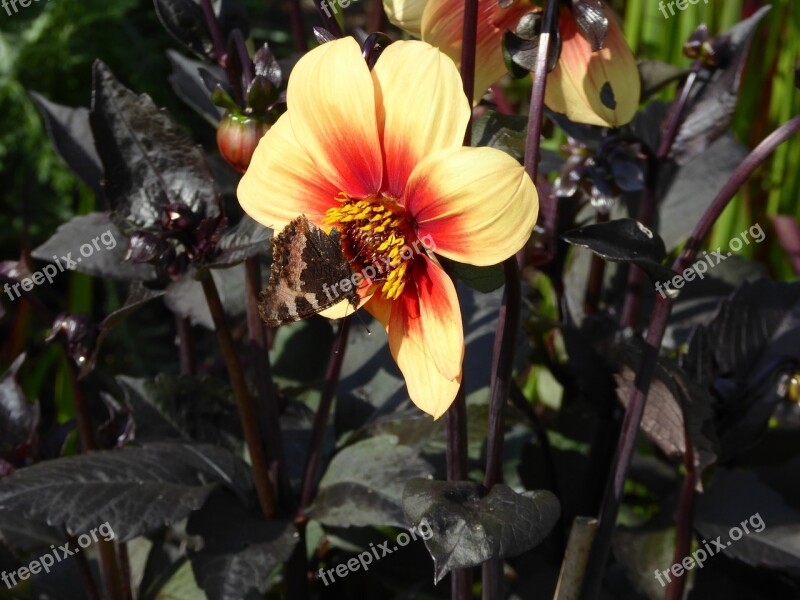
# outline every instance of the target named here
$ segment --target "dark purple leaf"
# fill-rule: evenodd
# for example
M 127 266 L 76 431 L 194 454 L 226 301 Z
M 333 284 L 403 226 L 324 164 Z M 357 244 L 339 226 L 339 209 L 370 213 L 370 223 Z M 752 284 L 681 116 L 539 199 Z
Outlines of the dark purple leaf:
M 252 481 L 249 468 L 243 461 L 228 451 L 210 445 L 162 442 L 50 460 L 20 470 L 0 482 L 0 512 L 22 516 L 65 528 L 68 533 L 78 535 L 108 521 L 118 541 L 123 542 L 186 518 L 190 513 L 201 508 L 209 494 L 221 485 L 243 498 L 252 498 Z
M 691 106 L 682 124 L 674 143 L 671 156 L 680 164 L 685 164 L 704 150 L 730 127 L 738 99 L 742 76 L 751 42 L 760 21 L 772 6 L 764 6 L 751 17 L 735 25 L 723 36 L 730 58 L 723 68 L 711 70 L 705 68 L 699 76 L 701 80 L 710 78 L 710 85 L 697 87 L 703 90 L 691 100 Z
M 6 453 L 25 443 L 31 441 L 39 422 L 39 406 L 37 401 L 28 401 L 18 381 L 17 376 L 20 369 L 25 360 L 25 355 L 21 354 L 11 365 L 8 370 L 0 378 L 0 452 Z
M 155 271 L 150 265 L 134 264 L 126 261 L 128 239 L 110 219 L 108 213 L 91 213 L 75 217 L 59 226 L 51 238 L 32 252 L 34 258 L 52 263 L 49 267 L 56 272 L 56 277 L 70 268 L 93 276 L 125 281 L 140 280 L 151 280 L 155 278 Z M 69 257 L 76 264 L 72 265 L 61 257 Z
M 662 264 L 666 254 L 663 241 L 658 234 L 650 230 L 635 220 L 626 218 L 586 226 L 571 230 L 562 235 L 562 239 L 571 244 L 587 248 L 609 261 L 634 263 L 647 272 L 650 277 L 659 282 L 674 275 L 669 267 Z
M 98 149 L 105 168 L 104 192 L 112 211 L 112 217 L 119 226 L 149 227 L 160 220 L 164 207 L 173 203 L 185 205 L 198 215 L 213 216 L 219 213 L 217 196 L 212 178 L 203 152 L 174 122 L 166 112 L 157 108 L 148 95 L 137 95 L 122 85 L 102 62 L 97 61 L 94 66 L 94 93 L 90 120 Z
M 201 67 L 207 74 L 211 68 L 216 72 L 221 70 L 214 66 L 187 58 L 172 50 L 167 50 L 167 56 L 172 67 L 172 72 L 169 77 L 170 84 L 177 95 L 200 115 L 209 122 L 212 126 L 216 127 L 224 111 L 212 103 L 210 96 L 200 72 Z
M 31 97 L 43 115 L 49 136 L 54 147 L 59 156 L 67 165 L 97 196 L 101 196 L 101 183 L 103 176 L 101 162 L 96 150 L 89 121 L 89 110 L 83 107 L 75 108 L 64 106 L 51 102 L 43 96 L 36 92 L 31 92 Z
M 548 534 L 559 518 L 560 504 L 550 491 L 534 491 L 518 494 L 503 484 L 496 485 L 487 493 L 481 484 L 467 481 L 439 481 L 423 479 L 413 479 L 406 484 L 403 495 L 403 503 L 407 519 L 415 527 L 432 531 L 432 535 L 424 542 L 435 562 L 435 582 L 440 581 L 450 570 L 475 566 L 493 558 L 509 558 L 523 553 L 538 545 Z
M 601 50 L 605 45 L 605 40 L 608 32 L 609 26 L 608 18 L 605 13 L 605 9 L 601 0 L 571 0 L 573 13 L 578 31 L 589 42 L 593 52 Z
M 221 491 L 213 494 L 201 509 L 190 516 L 187 525 L 187 533 L 202 538 L 202 548 L 189 554 L 196 581 L 209 597 L 220 600 L 239 600 L 255 590 L 262 596 L 276 582 L 270 577 L 273 570 L 288 560 L 297 544 L 301 539 L 290 520 L 265 519 L 262 514 L 254 512 L 246 507 L 231 494 Z

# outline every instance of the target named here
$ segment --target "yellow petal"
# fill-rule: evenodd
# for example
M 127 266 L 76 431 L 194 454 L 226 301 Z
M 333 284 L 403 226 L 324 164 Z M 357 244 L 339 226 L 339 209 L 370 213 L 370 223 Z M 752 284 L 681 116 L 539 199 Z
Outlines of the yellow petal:
M 383 5 L 386 12 L 387 16 L 391 23 L 404 30 L 416 37 L 421 37 L 421 22 L 424 9 L 429 0 L 383 0 Z
M 422 410 L 436 418 L 444 414 L 456 396 L 461 380 L 464 349 L 463 331 L 458 301 L 452 281 L 437 264 L 425 257 L 415 261 L 413 278 L 407 285 L 400 298 L 394 301 L 384 300 L 377 293 L 365 307 L 387 328 L 390 350 L 404 376 L 411 400 Z
M 240 181 L 237 192 L 240 204 L 245 212 L 264 226 L 279 230 L 300 214 L 304 214 L 313 222 L 319 224 L 327 209 L 336 204 L 334 198 L 339 190 L 332 184 L 320 176 L 315 165 L 296 140 L 289 121 L 289 116 L 285 113 L 260 141 L 248 169 Z
M 375 94 L 371 75 L 357 43 L 353 38 L 348 37 L 326 43 L 314 49 L 298 61 L 290 76 L 287 92 L 288 113 L 293 131 L 300 145 L 311 158 L 317 169 L 317 176 L 329 181 L 351 197 L 365 197 L 379 191 L 382 179 L 382 159 L 376 119 Z
M 397 199 L 401 196 L 411 173 L 418 162 L 426 155 L 440 149 L 461 145 L 471 112 L 469 103 L 463 93 L 461 78 L 452 60 L 427 43 L 416 41 L 399 41 L 390 45 L 382 54 L 373 70 L 378 110 L 378 124 L 385 156 L 386 175 L 384 192 Z
M 426 158 L 412 173 L 406 193 L 405 204 L 418 226 L 418 237 L 436 253 L 459 262 L 480 266 L 496 264 L 511 256 L 523 247 L 530 235 L 538 217 L 538 195 L 532 181 L 519 163 L 504 152 L 491 148 L 473 148 L 463 147 L 441 151 Z
M 641 90 L 640 77 L 635 59 L 613 15 L 608 15 L 609 27 L 604 49 L 593 53 L 589 42 L 578 33 L 573 14 L 567 9 L 562 7 L 559 23 L 562 39 L 562 52 L 556 67 L 548 76 L 544 103 L 553 111 L 565 114 L 571 121 L 608 127 L 618 127 L 631 121 L 638 108 Z
M 476 58 L 475 89 L 474 100 L 479 100 L 490 86 L 507 73 L 502 53 L 502 36 L 506 29 L 513 29 L 521 16 L 533 8 L 527 1 L 518 1 L 505 10 L 499 7 L 497 0 L 479 0 Z M 422 39 L 438 48 L 460 65 L 463 33 L 464 7 L 464 0 L 438 0 L 428 2 L 422 17 Z

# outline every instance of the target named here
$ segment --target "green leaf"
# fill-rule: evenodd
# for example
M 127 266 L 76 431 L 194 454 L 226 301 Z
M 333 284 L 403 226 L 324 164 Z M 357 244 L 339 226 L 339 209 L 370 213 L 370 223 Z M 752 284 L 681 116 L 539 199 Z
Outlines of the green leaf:
M 448 274 L 463 282 L 474 290 L 484 293 L 488 293 L 498 289 L 504 285 L 505 281 L 504 269 L 502 264 L 481 267 L 460 263 L 446 259 L 440 257 L 440 261 L 445 268 Z

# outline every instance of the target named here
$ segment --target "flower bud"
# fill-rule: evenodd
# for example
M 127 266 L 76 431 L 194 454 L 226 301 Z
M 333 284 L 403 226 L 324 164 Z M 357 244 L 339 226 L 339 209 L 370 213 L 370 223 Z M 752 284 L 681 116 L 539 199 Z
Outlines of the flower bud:
M 82 367 L 92 359 L 99 332 L 97 327 L 87 314 L 73 314 L 61 313 L 55 319 L 51 327 L 51 331 L 45 341 L 51 343 L 58 341 L 64 343 L 68 354 L 78 367 Z
M 247 170 L 258 143 L 263 136 L 269 130 L 270 126 L 267 122 L 255 117 L 244 115 L 235 115 L 227 111 L 218 125 L 217 134 L 217 141 L 219 150 L 223 157 L 233 168 L 242 173 Z

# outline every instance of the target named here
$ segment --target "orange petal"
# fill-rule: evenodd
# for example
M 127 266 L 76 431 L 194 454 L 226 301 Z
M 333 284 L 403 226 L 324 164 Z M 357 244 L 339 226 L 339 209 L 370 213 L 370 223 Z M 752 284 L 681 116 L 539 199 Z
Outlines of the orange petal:
M 383 53 L 372 71 L 375 84 L 379 128 L 382 138 L 386 169 L 385 192 L 395 198 L 401 197 L 409 176 L 418 162 L 429 153 L 445 148 L 461 145 L 471 112 L 469 103 L 463 93 L 461 78 L 452 60 L 427 43 L 416 41 L 399 41 L 390 45 Z
M 502 36 L 506 29 L 513 29 L 521 16 L 533 9 L 529 2 L 520 0 L 507 9 L 500 8 L 496 0 L 479 0 L 476 58 L 475 89 L 474 100 L 479 100 L 490 86 L 507 73 L 502 53 Z M 428 2 L 422 17 L 422 39 L 438 47 L 460 66 L 463 32 L 464 10 L 464 0 L 437 0 Z
M 422 410 L 436 418 L 443 415 L 454 399 L 461 383 L 464 342 L 460 310 L 453 283 L 440 266 L 425 256 L 415 261 L 413 275 L 400 297 L 394 301 L 384 300 L 377 293 L 365 307 L 387 328 L 390 350 L 404 376 L 411 400 Z
M 415 37 L 421 37 L 421 24 L 423 12 L 428 0 L 383 0 L 383 5 L 389 21 L 398 27 L 408 32 Z
M 480 266 L 496 264 L 515 254 L 527 241 L 536 222 L 538 214 L 538 197 L 534 184 L 521 165 L 509 155 L 492 148 L 473 148 L 463 147 L 441 151 L 426 158 L 413 172 L 406 192 L 405 203 L 418 226 L 417 236 L 436 253 L 459 262 Z
M 277 230 L 281 229 L 298 215 L 304 214 L 313 222 L 319 224 L 326 210 L 336 204 L 334 198 L 339 191 L 336 186 L 319 176 L 316 166 L 298 143 L 292 130 L 288 114 L 284 114 L 259 142 L 250 165 L 239 184 L 237 194 L 243 210 L 253 218 L 265 226 Z
M 348 37 L 322 44 L 301 58 L 292 71 L 287 88 L 288 113 L 294 134 L 300 145 L 311 158 L 317 169 L 317 177 L 325 178 L 351 197 L 365 197 L 379 191 L 382 178 L 382 160 L 376 119 L 375 94 L 371 75 L 357 43 L 353 38 Z
M 556 67 L 548 76 L 544 103 L 552 110 L 564 114 L 574 122 L 610 127 L 618 127 L 631 121 L 638 108 L 641 90 L 640 77 L 635 59 L 613 15 L 608 13 L 609 28 L 604 49 L 593 53 L 589 42 L 578 33 L 574 17 L 569 9 L 561 8 L 559 26 L 562 37 L 562 52 Z

